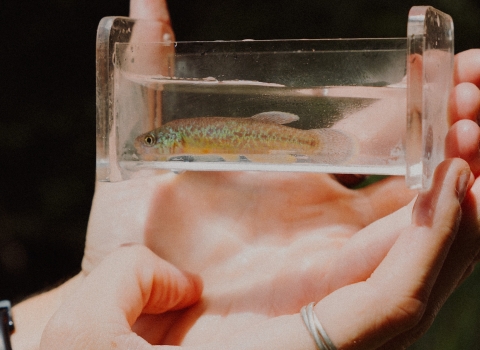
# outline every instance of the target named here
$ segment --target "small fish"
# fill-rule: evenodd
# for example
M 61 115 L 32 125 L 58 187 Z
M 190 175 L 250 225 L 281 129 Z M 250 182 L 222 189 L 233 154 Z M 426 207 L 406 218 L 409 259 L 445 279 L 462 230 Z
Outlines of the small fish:
M 248 118 L 218 117 L 203 117 L 175 120 L 149 132 L 138 136 L 135 140 L 135 147 L 141 159 L 146 160 L 165 160 L 167 156 L 182 154 L 219 154 L 256 155 L 274 154 L 322 156 L 334 160 L 343 161 L 351 154 L 353 147 L 352 139 L 342 132 L 331 129 L 321 129 L 303 130 L 282 125 L 298 120 L 298 116 L 290 113 L 273 111 L 256 114 Z

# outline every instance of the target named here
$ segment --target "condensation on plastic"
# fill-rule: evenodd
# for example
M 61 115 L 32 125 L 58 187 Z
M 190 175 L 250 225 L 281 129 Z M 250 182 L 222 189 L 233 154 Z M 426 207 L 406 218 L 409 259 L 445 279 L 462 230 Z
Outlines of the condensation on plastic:
M 440 13 L 429 7 L 414 7 L 410 12 L 408 38 L 392 39 L 283 40 L 270 41 L 146 43 L 131 34 L 155 29 L 156 22 L 138 21 L 127 18 L 107 17 L 100 22 L 97 40 L 97 181 L 116 181 L 152 174 L 158 169 L 181 170 L 259 170 L 402 175 L 406 175 L 408 185 L 413 188 L 424 188 L 428 186 L 433 169 L 443 158 L 443 142 L 445 135 L 446 109 L 431 109 L 439 107 L 438 98 L 449 95 L 452 69 L 445 65 L 447 55 L 453 57 L 453 50 L 446 50 L 444 45 L 428 38 L 441 37 L 440 32 L 451 24 L 445 14 L 435 23 L 429 23 L 432 13 Z M 147 161 L 139 159 L 132 144 L 136 136 L 171 120 L 212 114 L 235 117 L 247 117 L 259 112 L 280 109 L 297 113 L 301 119 L 295 126 L 301 128 L 332 128 L 340 130 L 353 139 L 351 158 L 347 160 L 334 157 L 316 162 L 250 161 L 243 154 L 235 161 L 216 161 L 219 157 L 186 156 L 172 157 L 175 161 Z M 432 79 L 432 73 L 440 72 L 439 65 L 445 77 Z M 425 22 L 422 36 L 420 32 L 422 13 Z M 403 79 L 408 69 L 408 85 Z M 453 29 L 450 38 L 453 46 Z

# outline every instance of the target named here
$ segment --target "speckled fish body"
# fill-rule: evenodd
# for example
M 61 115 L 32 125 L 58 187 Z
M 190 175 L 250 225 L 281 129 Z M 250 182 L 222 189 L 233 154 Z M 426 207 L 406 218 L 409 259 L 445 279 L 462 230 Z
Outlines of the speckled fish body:
M 282 125 L 299 119 L 293 114 L 281 112 L 264 112 L 249 118 L 205 117 L 175 120 L 165 124 L 161 127 L 141 135 L 136 139 L 135 144 L 137 151 L 143 159 L 160 159 L 162 155 L 189 154 L 276 154 L 280 153 L 308 155 L 321 154 L 333 133 L 338 138 L 338 132 L 328 129 L 302 130 Z

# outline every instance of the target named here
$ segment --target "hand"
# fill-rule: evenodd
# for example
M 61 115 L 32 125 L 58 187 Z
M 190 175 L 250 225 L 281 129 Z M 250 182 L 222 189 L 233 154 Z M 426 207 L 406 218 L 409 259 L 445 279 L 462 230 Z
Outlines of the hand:
M 299 276 L 295 263 L 302 258 L 321 272 L 328 267 L 333 253 L 354 233 L 368 224 L 406 204 L 414 194 L 403 188 L 403 181 L 399 179 L 386 180 L 382 186 L 374 186 L 362 191 L 348 191 L 328 175 L 282 174 L 226 174 L 190 173 L 178 176 L 169 174 L 153 178 L 113 183 L 98 183 L 89 224 L 83 270 L 88 273 L 110 252 L 126 242 L 145 244 L 157 253 L 177 265 L 202 274 L 209 287 L 206 293 L 220 311 L 229 307 L 229 292 L 237 295 L 232 314 L 236 307 L 246 312 L 260 303 L 266 306 L 259 318 L 296 311 L 307 298 L 292 298 L 292 305 L 285 305 L 275 311 L 275 303 L 265 303 L 275 289 L 277 279 L 297 280 Z M 167 16 L 161 12 L 166 8 L 164 2 L 133 1 L 131 17 L 142 17 L 141 13 L 149 13 L 144 18 L 159 17 L 162 23 L 169 23 Z M 292 258 L 292 267 L 281 270 L 277 260 L 285 261 L 283 254 Z M 271 287 L 265 290 L 263 282 L 266 275 L 271 275 Z M 318 288 L 318 299 L 329 292 L 325 289 Z M 249 256 L 249 264 L 240 265 L 245 256 Z M 289 288 L 285 288 L 277 297 L 290 293 Z M 299 238 L 298 244 L 289 248 L 289 243 Z M 311 291 L 320 287 L 312 285 L 305 288 Z M 225 271 L 231 267 L 231 271 L 222 279 Z M 250 240 L 249 244 L 242 244 L 243 239 Z M 259 288 L 264 297 L 258 299 Z M 265 260 L 265 252 L 272 255 Z M 248 270 L 256 270 L 255 274 L 249 274 Z M 310 245 L 312 236 L 316 245 Z M 309 249 L 307 255 L 304 251 L 306 245 Z M 242 318 L 234 322 L 244 323 Z M 250 297 L 241 298 L 242 293 Z M 316 255 L 320 250 L 325 253 Z M 283 250 L 276 249 L 285 246 Z
M 196 322 L 195 327 L 214 326 L 220 322 L 219 317 L 206 317 L 210 314 L 227 314 L 232 328 L 285 313 L 294 312 L 311 297 L 320 299 L 346 282 L 331 275 L 332 282 L 326 277 L 310 284 L 303 282 L 294 293 L 288 285 L 312 274 L 325 277 L 331 266 L 335 266 L 335 253 L 357 232 L 371 223 L 403 206 L 413 197 L 413 193 L 403 188 L 403 180 L 390 179 L 361 191 L 352 191 L 345 189 L 327 175 L 295 174 L 229 174 L 187 173 L 179 176 L 168 174 L 154 178 L 116 183 L 102 183 L 97 186 L 87 239 L 87 244 L 83 268 L 87 273 L 108 253 L 124 242 L 134 242 L 146 244 L 163 257 L 181 267 L 200 274 L 205 282 L 205 303 L 185 317 L 183 326 L 196 317 L 195 312 L 204 315 Z M 379 243 L 377 262 L 396 239 L 391 238 Z M 179 326 L 175 335 L 171 333 L 169 341 L 173 343 L 181 342 L 187 327 Z M 290 304 L 276 305 L 286 296 L 290 296 Z M 190 328 L 190 339 L 195 339 L 195 328 Z M 223 333 L 221 325 L 212 337 Z M 358 275 L 355 268 L 351 270 L 352 277 Z M 281 281 L 284 288 L 276 288 Z M 224 328 L 224 334 L 229 333 L 228 327 Z
M 345 271 L 346 266 L 355 261 L 364 263 L 366 276 L 359 281 L 336 290 L 318 303 L 315 310 L 330 337 L 339 349 L 403 349 L 421 335 L 428 327 L 445 299 L 469 272 L 468 260 L 472 261 L 479 248 L 478 225 L 476 231 L 460 230 L 456 235 L 460 214 L 460 203 L 468 187 L 470 172 L 464 161 L 450 160 L 441 164 L 436 171 L 431 191 L 420 194 L 413 209 L 411 224 L 403 227 L 402 222 L 405 218 L 393 214 L 372 225 L 356 235 L 357 244 L 345 245 L 338 255 L 351 258 L 337 271 Z M 236 341 L 225 348 L 234 349 L 250 348 L 273 349 L 313 349 L 315 345 L 306 343 L 305 331 L 299 326 L 297 315 L 274 318 L 260 325 L 253 325 L 250 334 L 241 334 L 236 337 Z M 376 230 L 374 226 L 381 226 L 386 234 L 393 227 L 398 227 L 398 237 L 380 264 L 374 268 L 373 274 L 368 271 L 376 262 L 371 265 L 371 251 L 375 249 L 382 235 L 369 237 Z
M 465 242 L 479 232 L 461 231 L 457 232 L 461 209 L 460 204 L 467 193 L 471 176 L 468 164 L 457 159 L 443 162 L 436 171 L 431 190 L 420 194 L 415 203 L 413 211 L 401 210 L 380 220 L 360 231 L 334 255 L 333 261 L 342 265 L 333 265 L 325 277 L 315 274 L 308 277 L 310 281 L 334 275 L 333 291 L 316 305 L 315 310 L 329 335 L 339 349 L 371 349 L 380 347 L 390 349 L 409 344 L 424 328 L 424 319 L 431 320 L 437 308 L 458 284 L 469 267 L 457 252 L 469 252 Z M 201 288 L 198 280 L 182 273 L 140 245 L 131 247 L 125 247 L 109 256 L 87 276 L 74 294 L 66 300 L 48 324 L 42 338 L 41 349 L 83 350 L 115 347 L 117 349 L 171 349 L 167 346 L 154 347 L 131 331 L 139 314 L 156 314 L 190 305 L 199 298 Z M 206 336 L 192 340 L 190 335 L 191 349 L 314 349 L 313 341 L 297 313 L 254 322 L 239 328 L 232 325 L 231 311 L 225 310 L 221 329 L 201 327 Z M 165 326 L 161 334 L 168 339 L 167 333 L 176 332 L 185 314 L 177 312 L 160 315 Z M 204 301 L 192 309 L 201 308 L 205 318 L 219 316 L 204 314 L 209 305 Z M 289 285 L 291 292 L 302 288 L 302 275 L 297 285 Z M 292 300 L 286 298 L 277 301 L 277 310 Z M 229 333 L 217 332 L 228 327 Z M 282 288 L 282 280 L 276 286 Z M 451 265 L 456 273 L 452 274 Z
M 478 227 L 478 221 L 480 217 L 480 211 L 478 203 L 480 203 L 480 153 L 479 149 L 480 139 L 480 128 L 478 124 L 480 117 L 480 49 L 472 49 L 455 55 L 454 85 L 456 85 L 450 100 L 450 117 L 452 125 L 447 136 L 446 145 L 446 157 L 459 157 L 465 159 L 468 163 L 475 177 L 475 181 L 463 205 L 463 219 L 460 226 L 460 231 L 469 231 L 474 232 Z M 460 250 L 455 254 L 464 255 L 464 259 L 472 261 L 468 271 L 473 271 L 474 263 L 478 261 L 480 257 L 476 256 L 472 257 L 475 253 L 471 251 L 468 255 Z M 462 244 L 466 245 L 476 246 L 478 239 L 474 234 L 470 239 Z M 452 271 L 456 268 L 451 267 Z
M 201 329 L 201 324 L 216 330 L 212 337 L 230 331 L 224 326 L 241 327 L 274 316 L 298 311 L 302 305 L 312 300 L 319 300 L 333 290 L 330 285 L 337 279 L 334 275 L 322 277 L 336 262 L 336 252 L 357 232 L 371 223 L 403 206 L 411 200 L 413 193 L 404 188 L 404 180 L 392 178 L 359 191 L 346 189 L 328 175 L 320 174 L 254 173 L 202 173 L 188 172 L 180 175 L 168 174 L 160 176 L 116 183 L 98 183 L 88 230 L 84 264 L 85 272 L 90 271 L 103 257 L 123 243 L 130 242 L 145 244 L 157 254 L 177 267 L 200 275 L 205 283 L 204 303 L 178 323 L 184 325 L 175 332 L 169 332 L 170 341 L 176 343 L 184 336 L 183 329 L 200 314 L 206 315 L 195 323 Z M 378 248 L 379 258 L 395 238 L 389 237 Z M 310 280 L 311 275 L 320 276 Z
M 447 142 L 446 146 L 447 152 L 446 157 L 460 157 L 468 161 L 473 172 L 477 177 L 480 173 L 479 140 L 480 129 L 478 125 L 480 114 L 480 49 L 476 49 L 463 52 L 456 55 L 455 60 L 455 87 L 450 100 L 450 118 L 453 125 L 447 137 Z
M 67 350 L 72 349 L 91 350 L 116 348 L 121 349 L 145 349 L 149 347 L 147 342 L 132 332 L 132 326 L 142 312 L 146 314 L 159 314 L 186 307 L 196 302 L 200 298 L 202 287 L 199 279 L 181 272 L 170 264 L 160 259 L 145 247 L 138 246 L 123 247 L 106 257 L 98 267 L 84 279 L 74 293 L 68 297 L 48 323 L 43 334 L 40 349 L 50 350 L 55 349 Z M 166 317 L 163 322 L 169 322 Z

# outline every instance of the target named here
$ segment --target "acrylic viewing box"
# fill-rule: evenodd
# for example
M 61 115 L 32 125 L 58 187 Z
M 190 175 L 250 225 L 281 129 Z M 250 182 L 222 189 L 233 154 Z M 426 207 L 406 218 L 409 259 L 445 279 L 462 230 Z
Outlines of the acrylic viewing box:
M 117 181 L 156 173 L 159 169 L 227 171 L 296 171 L 338 173 L 404 175 L 411 188 L 428 188 L 434 168 L 444 158 L 444 142 L 447 130 L 447 105 L 453 79 L 453 24 L 449 16 L 430 7 L 413 7 L 409 13 L 407 38 L 302 40 L 182 42 L 145 42 L 138 33 L 143 33 L 155 23 L 116 17 L 106 17 L 100 22 L 97 40 L 97 179 L 101 181 Z

